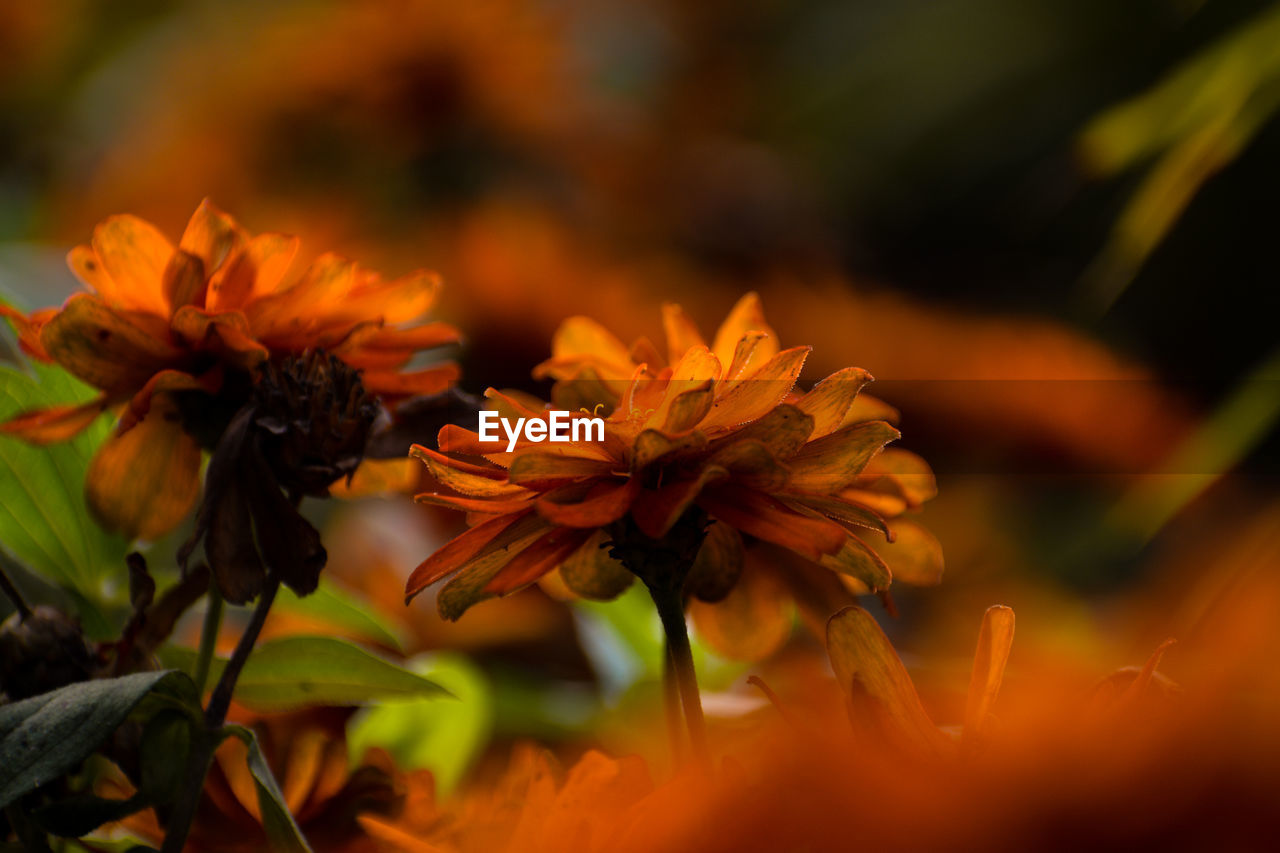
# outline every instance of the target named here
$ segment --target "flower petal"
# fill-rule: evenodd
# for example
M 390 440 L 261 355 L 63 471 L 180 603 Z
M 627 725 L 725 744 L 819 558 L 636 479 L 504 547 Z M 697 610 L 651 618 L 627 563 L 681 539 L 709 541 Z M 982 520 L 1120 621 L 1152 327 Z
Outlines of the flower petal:
M 128 537 L 155 540 L 175 527 L 192 510 L 199 492 L 198 477 L 201 459 L 199 445 L 184 432 L 177 405 L 168 394 L 158 394 L 152 401 L 147 414 L 131 429 L 111 437 L 99 449 L 86 473 L 85 492 L 89 506 L 105 527 L 122 532 Z
M 52 357 L 46 352 L 40 339 L 41 330 L 48 321 L 58 313 L 59 309 L 51 307 L 37 310 L 27 315 L 0 301 L 0 317 L 8 318 L 16 331 L 21 349 L 25 352 L 41 361 L 48 363 L 53 361 Z
M 462 494 L 476 497 L 493 498 L 527 497 L 531 494 L 529 490 L 518 485 L 507 482 L 506 473 L 500 468 L 489 469 L 459 461 L 419 445 L 414 445 L 410 452 L 412 456 L 421 459 L 440 483 Z
M 845 419 L 863 387 L 874 380 L 870 373 L 860 368 L 853 367 L 840 370 L 824 379 L 796 402 L 796 406 L 814 418 L 814 438 L 820 438 L 835 431 L 845 424 Z
M 422 468 L 410 457 L 382 459 L 375 459 L 365 456 L 350 479 L 341 479 L 329 487 L 330 495 L 336 498 L 349 500 L 372 496 L 384 496 L 402 494 L 414 491 L 418 486 Z
M 977 743 L 982 737 L 987 725 L 992 707 L 999 692 L 1013 639 L 1015 622 L 1014 611 L 1007 606 L 995 605 L 988 608 L 984 615 L 979 635 L 967 697 L 962 737 L 966 743 Z
M 92 243 L 93 258 L 80 253 L 72 265 L 73 271 L 84 274 L 84 280 L 111 306 L 118 309 L 143 311 L 167 318 L 170 312 L 170 306 L 162 290 L 163 275 L 175 248 L 161 232 L 149 223 L 130 215 L 111 216 L 95 228 Z
M 668 363 L 675 364 L 691 349 L 698 347 L 706 347 L 705 341 L 695 325 L 678 304 L 667 303 L 662 305 L 662 319 L 668 350 Z
M 902 497 L 914 508 L 937 496 L 936 478 L 928 463 L 918 455 L 899 448 L 887 448 L 872 459 L 862 473 L 863 479 L 874 479 L 883 478 L 891 482 L 895 487 L 893 491 Z
M 527 452 L 519 455 L 512 461 L 507 477 L 511 484 L 540 490 L 593 477 L 608 476 L 615 466 L 609 461 L 566 456 L 559 454 L 543 452 Z
M 626 514 L 639 490 L 639 479 L 630 477 L 623 481 L 601 481 L 593 485 L 583 499 L 570 503 L 559 503 L 546 496 L 536 502 L 537 511 L 546 519 L 556 525 L 579 528 L 598 528 L 609 524 Z
M 458 511 L 483 515 L 505 515 L 524 512 L 534 506 L 529 498 L 493 499 L 448 495 L 436 493 L 422 493 L 414 496 L 414 501 L 421 504 L 439 506 Z
M 486 583 L 484 590 L 486 594 L 505 595 L 515 591 L 535 581 L 558 566 L 592 536 L 594 530 L 558 527 L 550 530 L 514 557 Z
M 108 404 L 104 395 L 83 404 L 58 406 L 26 412 L 0 424 L 0 432 L 17 437 L 33 444 L 42 445 L 66 441 L 85 429 L 105 411 Z
M 888 588 L 893 580 L 891 569 L 875 551 L 856 535 L 850 534 L 845 544 L 836 554 L 823 556 L 819 562 L 826 568 L 859 581 L 867 589 L 857 588 L 857 592 L 877 592 Z
M 718 602 L 727 596 L 742 573 L 745 562 L 745 550 L 741 535 L 735 527 L 719 521 L 712 521 L 689 573 L 686 589 L 699 600 L 706 602 Z
M 598 530 L 560 564 L 559 573 L 564 584 L 577 596 L 591 600 L 602 601 L 614 599 L 627 589 L 635 578 L 620 562 L 610 556 L 608 546 L 609 536 L 604 530 Z
M 833 522 L 800 514 L 788 508 L 773 497 L 748 488 L 726 489 L 713 487 L 704 490 L 696 502 L 718 519 L 732 525 L 744 533 L 782 546 L 817 561 L 824 554 L 833 554 L 839 551 L 847 538 L 846 530 Z
M 643 533 L 653 539 L 659 539 L 665 536 L 707 485 L 728 478 L 728 473 L 724 468 L 714 465 L 708 465 L 701 468 L 695 477 L 677 479 L 666 483 L 656 489 L 645 489 L 638 494 L 632 506 L 632 516 Z
M 891 542 L 877 544 L 876 551 L 889 567 L 896 581 L 922 586 L 931 586 L 940 582 L 944 571 L 944 561 L 941 545 L 931 532 L 915 522 L 898 519 L 888 523 L 894 536 Z
M 726 597 L 719 602 L 709 603 L 695 599 L 689 606 L 689 613 L 693 620 L 699 637 L 721 655 L 734 660 L 753 662 L 763 660 L 781 647 L 791 633 L 794 608 L 786 588 L 775 573 L 756 564 L 744 569 Z
M 870 715 L 876 724 L 888 724 L 890 732 L 930 751 L 945 749 L 945 739 L 928 717 L 906 670 L 883 631 L 868 612 L 852 605 L 840 611 L 829 619 L 827 630 L 828 653 L 839 684 L 846 691 L 856 716 L 864 718 Z
M 428 395 L 439 393 L 447 390 L 457 382 L 460 377 L 460 370 L 456 364 L 446 363 L 412 372 L 399 372 L 391 370 L 368 370 L 362 376 L 362 381 L 366 389 L 378 395 L 394 397 Z
M 797 454 L 787 461 L 792 474 L 787 488 L 792 491 L 831 494 L 837 492 L 855 480 L 873 456 L 881 450 L 885 444 L 898 438 L 901 434 L 886 422 L 873 421 L 862 424 L 856 424 L 809 443 Z
M 200 257 L 184 250 L 176 250 L 172 254 L 162 276 L 162 290 L 166 301 L 173 311 L 188 305 L 201 304 L 205 301 L 207 284 L 204 263 Z
M 212 312 L 241 310 L 253 300 L 271 296 L 277 292 L 298 251 L 300 241 L 295 237 L 272 233 L 264 233 L 251 238 L 243 247 L 229 255 L 216 270 L 205 267 L 210 276 L 206 306 Z
M 205 197 L 190 219 L 179 242 L 179 248 L 199 258 L 207 274 L 211 274 L 222 266 L 226 259 L 244 248 L 249 238 L 247 232 L 230 216 L 214 205 L 209 199 Z
M 732 364 L 738 343 L 743 337 L 753 332 L 765 332 L 769 337 L 756 346 L 759 351 L 754 356 L 762 365 L 778 353 L 777 335 L 765 320 L 759 296 L 754 292 L 749 292 L 740 298 L 718 330 L 711 349 L 719 358 L 722 365 Z
M 753 421 L 761 417 L 784 400 L 793 387 L 802 369 L 810 347 L 797 347 L 779 353 L 749 377 L 725 383 L 711 411 L 702 424 L 703 429 L 715 427 L 732 427 Z
M 467 530 L 455 537 L 417 566 L 406 581 L 406 603 L 428 586 L 460 568 L 466 563 L 476 557 L 488 546 L 500 541 L 499 537 L 504 533 L 517 530 L 517 525 L 531 517 L 529 509 L 518 513 L 493 518 Z
M 77 294 L 70 298 L 59 313 L 46 323 L 41 332 L 41 343 L 45 350 L 67 370 L 85 382 L 111 394 L 131 393 L 142 387 L 153 374 L 164 368 L 180 366 L 183 353 L 165 341 L 157 339 L 125 316 L 90 294 Z

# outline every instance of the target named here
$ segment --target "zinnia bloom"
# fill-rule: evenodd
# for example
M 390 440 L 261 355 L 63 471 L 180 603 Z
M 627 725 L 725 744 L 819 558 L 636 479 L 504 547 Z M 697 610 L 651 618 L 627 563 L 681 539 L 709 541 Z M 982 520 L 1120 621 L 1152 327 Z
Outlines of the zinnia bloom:
M 642 551 L 662 562 L 664 550 L 692 548 L 697 554 L 684 591 L 712 602 L 753 581 L 744 571 L 744 539 L 770 544 L 839 574 L 857 592 L 885 590 L 897 572 L 911 581 L 935 582 L 942 571 L 938 543 L 920 526 L 895 518 L 933 495 L 932 475 L 922 459 L 904 451 L 880 451 L 900 433 L 877 415 L 888 410 L 883 404 L 859 402 L 859 391 L 872 377 L 859 367 L 840 370 L 805 393 L 795 388 L 809 348 L 780 349 L 752 293 L 740 301 L 709 346 L 676 306 L 666 308 L 667 360 L 644 339 L 629 348 L 587 318 L 568 319 L 556 336 L 553 357 L 537 370 L 558 380 L 552 396 L 563 408 L 610 406 L 602 442 L 519 443 L 510 451 L 455 425 L 440 430 L 438 452 L 417 445 L 413 451 L 454 494 L 423 494 L 417 500 L 465 510 L 474 525 L 423 562 L 412 575 L 405 591 L 410 598 L 438 580 L 454 576 L 437 597 L 441 615 L 454 620 L 477 601 L 519 589 L 557 570 L 572 591 L 594 599 L 615 596 L 632 578 L 617 558 L 633 569 Z M 541 403 L 491 390 L 487 394 L 505 416 L 547 419 Z
M 416 351 L 458 340 L 456 330 L 442 323 L 422 323 L 440 288 L 437 276 L 423 270 L 389 281 L 333 253 L 322 254 L 301 272 L 293 271 L 298 239 L 270 232 L 251 237 L 236 221 L 206 200 L 198 208 L 176 246 L 151 224 L 129 215 L 110 217 L 96 228 L 91 243 L 72 249 L 67 262 L 90 291 L 74 295 L 60 308 L 42 309 L 27 316 L 2 305 L 0 311 L 15 323 L 24 350 L 42 361 L 55 362 L 102 393 L 88 403 L 25 413 L 0 427 L 6 432 L 39 443 L 60 441 L 78 433 L 107 408 L 122 408 L 118 428 L 95 456 L 84 486 L 88 503 L 105 526 L 150 540 L 170 530 L 189 512 L 197 497 L 201 445 L 210 449 L 247 398 L 256 373 L 268 360 L 321 348 L 361 372 L 364 389 L 386 401 L 444 390 L 456 376 L 456 367 L 446 364 L 408 372 L 405 367 Z

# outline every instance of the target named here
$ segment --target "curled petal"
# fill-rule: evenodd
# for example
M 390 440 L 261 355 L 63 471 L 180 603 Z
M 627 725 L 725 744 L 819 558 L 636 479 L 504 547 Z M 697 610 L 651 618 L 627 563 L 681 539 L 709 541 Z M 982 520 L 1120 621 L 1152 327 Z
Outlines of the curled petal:
M 87 383 L 112 394 L 130 393 L 142 387 L 154 373 L 181 362 L 182 353 L 167 342 L 157 338 L 97 298 L 87 294 L 77 294 L 70 298 L 60 312 L 46 323 L 41 332 L 41 344 L 48 353 L 70 372 Z
M 91 248 L 83 246 L 73 249 L 67 259 L 72 270 L 108 304 L 117 309 L 142 311 L 164 317 L 170 314 L 170 306 L 162 289 L 163 275 L 173 252 L 173 247 L 160 231 L 149 223 L 130 215 L 111 216 L 95 228 Z
M 608 544 L 609 536 L 604 530 L 598 530 L 560 564 L 559 573 L 564 584 L 573 593 L 583 598 L 602 601 L 615 598 L 627 589 L 634 580 L 634 576 L 618 561 L 609 554 Z

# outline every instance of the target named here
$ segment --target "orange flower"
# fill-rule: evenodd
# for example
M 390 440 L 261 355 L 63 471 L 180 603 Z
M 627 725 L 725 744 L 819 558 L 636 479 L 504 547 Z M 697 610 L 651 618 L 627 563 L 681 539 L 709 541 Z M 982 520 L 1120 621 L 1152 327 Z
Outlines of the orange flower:
M 380 849 L 361 823 L 372 815 L 388 821 L 410 815 L 423 827 L 436 815 L 433 779 L 428 771 L 401 772 L 386 753 L 372 749 L 357 766 L 350 762 L 342 729 L 346 713 L 335 709 L 312 709 L 294 713 L 260 718 L 252 723 L 261 747 L 289 809 L 304 836 L 318 853 L 372 853 Z M 185 849 L 197 853 L 244 853 L 269 849 L 269 840 L 262 821 L 255 784 L 247 765 L 247 746 L 232 736 L 218 748 Z M 119 822 L 126 831 L 159 846 L 166 833 L 153 811 L 148 809 Z M 119 799 L 133 794 L 133 786 L 119 773 L 99 782 L 100 793 Z
M 197 499 L 201 443 L 212 446 L 227 418 L 245 398 L 254 372 L 269 358 L 323 348 L 362 372 L 364 388 L 386 400 L 441 391 L 457 376 L 453 364 L 406 372 L 403 368 L 416 351 L 458 340 L 456 330 L 444 324 L 419 322 L 435 300 L 440 281 L 432 272 L 420 271 L 389 281 L 333 253 L 323 254 L 299 274 L 290 272 L 299 241 L 280 234 L 249 235 L 236 221 L 205 200 L 196 211 L 176 247 L 149 223 L 128 215 L 110 217 L 96 228 L 91 243 L 71 250 L 67 263 L 91 291 L 74 295 L 59 309 L 44 309 L 27 316 L 1 305 L 0 311 L 15 323 L 24 350 L 39 359 L 56 363 L 103 393 L 88 403 L 26 413 L 0 426 L 5 432 L 39 443 L 59 441 L 78 433 L 105 409 L 124 405 L 117 430 L 96 455 L 86 480 L 86 498 L 103 523 L 132 537 L 154 538 L 174 527 Z
M 936 582 L 942 569 L 938 544 L 921 526 L 894 518 L 933 496 L 933 477 L 924 461 L 905 451 L 880 451 L 900 433 L 877 416 L 888 408 L 857 396 L 871 375 L 857 367 L 838 371 L 805 393 L 794 389 L 809 348 L 781 349 L 760 313 L 758 299 L 750 293 L 739 302 L 709 346 L 675 305 L 665 310 L 669 365 L 645 339 L 628 348 L 587 318 L 570 318 L 556 335 L 553 358 L 537 370 L 558 380 L 552 396 L 562 408 L 610 404 L 603 441 L 544 444 L 521 440 L 510 452 L 457 425 L 440 430 L 438 452 L 416 445 L 413 451 L 454 494 L 423 494 L 417 500 L 469 512 L 475 525 L 424 561 L 409 578 L 406 593 L 411 598 L 436 581 L 456 575 L 439 593 L 438 606 L 443 617 L 454 620 L 476 601 L 520 589 L 558 568 L 565 585 L 580 595 L 602 599 L 617 595 L 632 578 L 618 561 L 620 524 L 645 538 L 645 547 L 693 547 L 697 552 L 686 591 L 711 602 L 737 593 L 756 599 L 762 584 L 774 586 L 772 579 L 744 567 L 744 536 L 771 544 L 838 573 L 856 591 L 885 590 L 895 575 L 913 582 Z M 492 390 L 487 394 L 505 416 L 547 420 L 542 404 Z M 740 633 L 721 625 L 707 633 L 723 637 Z M 708 610 L 737 619 L 734 607 Z M 482 457 L 473 463 L 447 454 Z

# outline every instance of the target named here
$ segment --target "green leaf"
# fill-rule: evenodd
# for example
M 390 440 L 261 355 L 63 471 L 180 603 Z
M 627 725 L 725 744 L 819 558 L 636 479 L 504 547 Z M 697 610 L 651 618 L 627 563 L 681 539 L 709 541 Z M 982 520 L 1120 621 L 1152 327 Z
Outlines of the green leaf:
M 100 528 L 90 516 L 83 497 L 84 476 L 93 454 L 111 429 L 107 419 L 101 418 L 73 440 L 46 447 L 35 447 L 15 438 L 0 435 L 0 480 L 6 484 L 0 492 L 0 541 L 14 556 L 45 577 L 77 591 L 93 602 L 103 598 L 103 581 L 109 574 L 121 572 L 129 542 Z M 35 375 L 0 366 L 0 421 L 34 408 L 84 401 L 93 395 L 93 390 L 60 369 L 33 364 Z
M 312 593 L 304 597 L 300 597 L 286 587 L 282 588 L 274 607 L 278 610 L 317 620 L 337 628 L 347 630 L 359 637 L 399 650 L 403 650 L 403 637 L 387 628 L 372 607 L 352 592 L 340 588 L 322 576 L 319 587 Z
M 119 727 L 149 696 L 154 700 L 147 707 L 189 708 L 198 713 L 198 701 L 193 682 L 185 674 L 173 672 L 149 672 L 78 683 L 38 696 L 0 707 L 0 807 L 7 806 L 20 796 L 74 769 Z
M 262 823 L 267 836 L 270 850 L 292 853 L 311 853 L 311 849 L 286 804 L 282 793 L 262 753 L 255 734 L 243 726 L 231 725 L 225 727 L 224 731 L 240 739 L 248 748 L 247 765 L 255 783 Z
M 262 711 L 288 710 L 313 705 L 362 705 L 370 700 L 409 696 L 448 696 L 448 691 L 434 682 L 380 657 L 352 642 L 334 637 L 308 636 L 291 636 L 266 642 L 257 648 L 249 658 L 237 682 L 235 700 L 249 708 Z M 197 655 L 193 650 L 170 646 L 161 650 L 160 656 L 165 665 L 192 671 Z M 216 657 L 210 668 L 210 684 L 217 681 L 227 661 Z
M 468 658 L 460 655 L 441 654 L 417 658 L 411 664 L 412 669 L 444 687 L 457 698 L 457 702 L 441 702 L 421 698 L 384 701 L 357 714 L 347 726 L 348 753 L 354 767 L 369 748 L 378 747 L 387 751 L 402 769 L 430 769 L 435 780 L 438 796 L 448 795 L 488 741 L 495 717 L 494 695 L 486 677 Z

